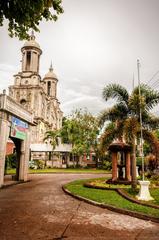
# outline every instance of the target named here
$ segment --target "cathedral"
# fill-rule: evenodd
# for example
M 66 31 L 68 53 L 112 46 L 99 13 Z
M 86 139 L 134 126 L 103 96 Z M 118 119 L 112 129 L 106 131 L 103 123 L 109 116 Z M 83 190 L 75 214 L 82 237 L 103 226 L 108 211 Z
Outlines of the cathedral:
M 60 129 L 62 125 L 62 121 L 63 113 L 60 108 L 60 103 L 57 98 L 57 87 L 58 79 L 53 70 L 52 63 L 47 74 L 42 78 L 39 73 L 40 59 L 42 51 L 39 45 L 35 40 L 34 34 L 32 33 L 29 40 L 25 42 L 24 46 L 21 48 L 22 56 L 22 61 L 21 71 L 14 75 L 14 85 L 9 87 L 9 96 L 19 103 L 25 108 L 30 111 L 33 115 L 35 125 L 31 128 L 31 144 L 37 144 L 42 145 L 45 134 L 46 131 Z
M 15 100 L 16 103 L 20 103 L 23 107 L 25 109 L 31 113 L 33 117 L 33 126 L 30 126 L 31 133 L 30 156 L 30 160 L 41 160 L 47 164 L 45 166 L 64 168 L 68 166 L 72 166 L 74 163 L 71 157 L 72 145 L 70 144 L 62 144 L 59 138 L 59 145 L 53 150 L 51 145 L 49 141 L 44 142 L 45 132 L 52 130 L 57 130 L 62 127 L 62 123 L 63 113 L 60 108 L 60 103 L 57 98 L 57 87 L 58 79 L 53 70 L 52 63 L 47 74 L 42 78 L 39 73 L 40 59 L 42 51 L 39 45 L 35 40 L 34 34 L 32 33 L 29 40 L 25 42 L 23 47 L 21 49 L 22 54 L 21 67 L 21 71 L 14 75 L 14 84 L 9 87 L 9 97 Z M 83 165 L 87 165 L 87 163 L 83 162 L 81 157 L 79 164 Z

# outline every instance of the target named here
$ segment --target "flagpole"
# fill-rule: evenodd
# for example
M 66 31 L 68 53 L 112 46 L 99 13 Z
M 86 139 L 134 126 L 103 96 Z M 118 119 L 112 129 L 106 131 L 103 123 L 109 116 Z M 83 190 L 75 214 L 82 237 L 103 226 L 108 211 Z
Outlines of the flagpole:
M 137 60 L 137 64 L 138 76 L 138 80 L 139 96 L 139 105 L 140 103 L 139 108 L 139 112 L 140 122 L 140 126 L 141 142 L 141 149 L 142 165 L 142 179 L 144 182 L 144 160 L 143 145 L 143 130 L 142 125 L 143 127 L 142 116 L 142 110 L 141 105 L 142 101 L 141 96 L 141 90 L 140 75 L 140 62 L 138 58 Z

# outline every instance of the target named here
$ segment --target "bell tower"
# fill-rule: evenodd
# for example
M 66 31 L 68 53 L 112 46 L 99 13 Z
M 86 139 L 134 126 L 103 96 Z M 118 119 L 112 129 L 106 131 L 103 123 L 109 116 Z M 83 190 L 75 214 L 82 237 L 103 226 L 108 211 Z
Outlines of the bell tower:
M 42 50 L 41 50 L 39 45 L 35 40 L 34 32 L 33 31 L 30 37 L 30 40 L 25 42 L 24 46 L 21 48 L 22 56 L 22 72 L 30 72 L 34 73 L 39 74 L 39 69 L 40 55 L 42 54 Z
M 42 51 L 39 44 L 35 41 L 35 37 L 33 32 L 32 32 L 29 40 L 25 42 L 22 48 L 21 47 L 22 57 L 22 64 L 21 71 L 14 75 L 14 85 L 10 86 L 9 89 L 9 95 L 22 105 L 29 110 L 35 113 L 37 108 L 34 106 L 37 104 L 37 100 L 41 95 L 39 94 L 42 88 L 41 83 L 41 76 L 39 75 L 39 71 L 40 57 L 42 53 Z
M 56 98 L 57 92 L 57 85 L 58 79 L 56 75 L 53 70 L 52 63 L 51 64 L 49 70 L 49 72 L 45 75 L 43 80 L 45 83 L 45 92 L 47 96 L 51 97 Z

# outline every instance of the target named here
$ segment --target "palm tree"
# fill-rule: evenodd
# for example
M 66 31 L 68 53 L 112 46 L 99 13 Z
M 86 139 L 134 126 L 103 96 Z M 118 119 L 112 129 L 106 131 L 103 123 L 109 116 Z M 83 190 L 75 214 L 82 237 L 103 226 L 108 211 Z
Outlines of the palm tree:
M 154 136 L 152 136 L 151 130 L 155 129 L 159 124 L 159 118 L 154 117 L 150 112 L 153 108 L 155 106 L 159 103 L 159 93 L 150 88 L 144 84 L 141 85 L 141 100 L 139 94 L 139 89 L 137 86 L 130 95 L 125 88 L 118 84 L 110 84 L 103 89 L 103 97 L 106 101 L 111 98 L 116 100 L 116 104 L 112 107 L 101 113 L 100 118 L 99 116 L 101 126 L 103 126 L 107 120 L 110 122 L 106 127 L 104 132 L 101 137 L 101 143 L 102 147 L 107 147 L 115 138 L 121 139 L 125 139 L 127 143 L 131 144 L 132 148 L 131 158 L 132 164 L 132 187 L 136 188 L 137 183 L 136 176 L 136 146 L 135 142 L 139 135 L 140 129 L 140 107 L 142 112 L 143 124 L 144 136 L 146 140 L 146 138 L 153 139 L 152 143 L 154 143 Z
M 59 130 L 53 130 L 55 131 L 49 130 L 51 131 L 47 131 L 45 134 L 45 138 L 42 140 L 44 141 L 48 140 L 49 142 L 52 146 L 52 148 L 53 152 L 58 144 L 59 146 L 59 142 L 60 132 Z

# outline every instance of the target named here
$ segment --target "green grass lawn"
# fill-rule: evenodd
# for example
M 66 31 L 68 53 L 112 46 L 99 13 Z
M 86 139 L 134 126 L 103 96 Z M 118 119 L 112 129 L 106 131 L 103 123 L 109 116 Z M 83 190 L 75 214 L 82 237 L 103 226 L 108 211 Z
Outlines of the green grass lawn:
M 110 184 L 106 183 L 106 178 L 102 179 L 104 178 L 100 178 L 98 179 L 94 179 L 89 181 L 89 182 L 91 185 L 100 187 L 105 188 L 111 188 L 118 189 L 116 188 L 120 189 L 119 188 L 124 190 L 126 194 L 130 195 L 129 196 L 134 198 L 135 199 L 139 192 L 140 187 L 138 184 L 137 189 L 138 190 L 134 191 L 132 190 L 131 185 L 117 184 Z M 150 192 L 151 196 L 155 199 L 152 201 L 150 201 L 148 202 L 156 205 L 159 205 L 159 187 L 155 188 L 150 187 L 152 188 L 150 188 Z
M 159 219 L 159 209 L 155 209 L 150 207 L 144 206 L 134 203 L 131 202 L 124 198 L 115 191 L 113 190 L 104 190 L 89 188 L 84 187 L 83 184 L 87 180 L 78 180 L 65 185 L 67 189 L 71 192 L 76 195 L 79 195 L 88 199 L 90 199 L 100 203 L 108 204 L 109 205 L 123 209 L 129 210 L 137 212 L 146 214 L 150 216 L 158 217 Z
M 60 169 L 52 168 L 54 169 L 48 168 L 50 169 L 36 169 L 38 170 L 29 169 L 29 173 L 99 173 L 97 174 L 104 173 L 110 173 L 109 171 L 96 169 Z M 7 170 L 7 174 L 13 174 L 15 173 L 15 169 L 9 169 L 11 170 Z

